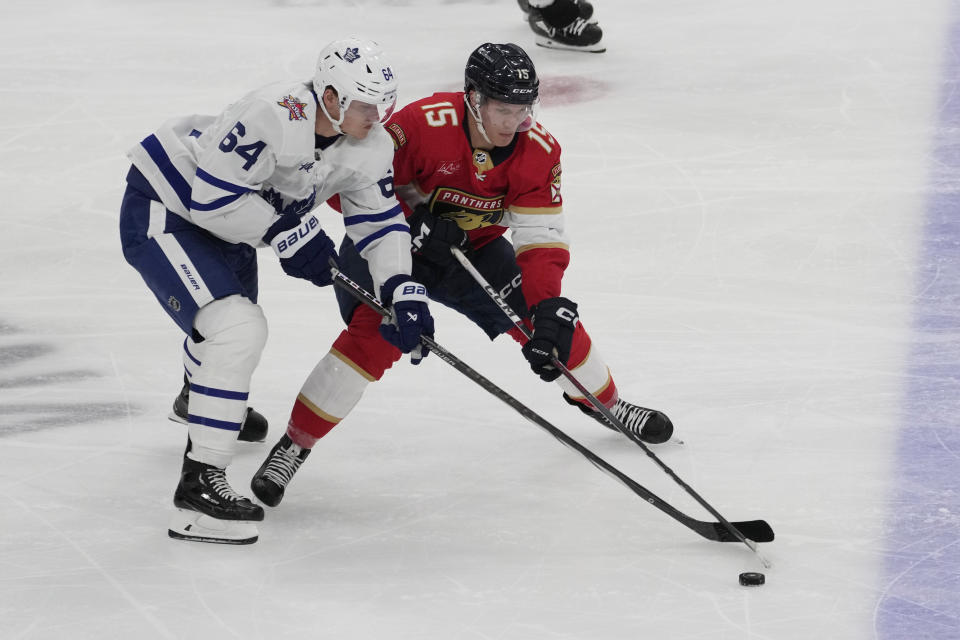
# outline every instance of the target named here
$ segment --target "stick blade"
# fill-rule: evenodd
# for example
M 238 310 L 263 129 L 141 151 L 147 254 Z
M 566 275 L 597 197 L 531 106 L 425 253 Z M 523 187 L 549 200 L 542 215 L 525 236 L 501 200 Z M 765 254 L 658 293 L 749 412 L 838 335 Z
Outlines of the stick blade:
M 763 520 L 754 520 L 750 521 L 730 522 L 744 537 L 759 543 L 764 543 L 771 542 L 776 538 L 773 530 L 767 522 Z M 723 542 L 740 542 L 739 538 L 734 535 L 721 523 L 715 523 L 714 526 L 717 535 L 716 540 Z

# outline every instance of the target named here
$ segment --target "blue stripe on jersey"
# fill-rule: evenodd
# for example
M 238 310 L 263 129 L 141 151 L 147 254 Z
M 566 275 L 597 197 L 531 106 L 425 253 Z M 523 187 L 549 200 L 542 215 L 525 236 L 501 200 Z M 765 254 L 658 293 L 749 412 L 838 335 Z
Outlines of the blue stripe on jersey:
M 202 203 L 192 200 L 190 202 L 190 209 L 193 211 L 211 211 L 223 207 L 232 203 L 240 198 L 245 194 L 235 194 L 233 195 L 225 196 L 208 203 Z
M 195 363 L 197 366 L 201 366 L 202 363 L 193 356 L 188 347 L 187 338 L 184 338 L 183 348 L 185 352 L 191 361 Z
M 237 423 L 188 414 L 188 423 L 201 425 L 232 431 L 239 431 L 241 428 L 241 423 Z
M 358 252 L 363 251 L 364 248 L 374 241 L 393 231 L 400 231 L 405 233 L 409 233 L 409 227 L 404 224 L 396 224 L 385 227 L 355 243 L 356 248 Z
M 195 384 L 190 384 L 190 393 L 196 392 L 207 396 L 235 400 L 239 400 L 246 401 L 250 394 L 246 392 L 238 392 L 204 386 Z
M 344 222 L 345 226 L 349 226 L 369 222 L 377 222 L 387 220 L 399 214 L 402 214 L 402 208 L 398 205 L 387 211 L 378 214 L 360 215 L 345 217 Z
M 188 209 L 192 190 L 190 185 L 180 172 L 176 169 L 156 135 L 152 134 L 141 141 L 141 145 L 160 170 L 164 177 L 174 190 L 184 207 Z
M 231 183 L 218 178 L 198 167 L 196 171 L 196 176 L 209 184 L 228 192 L 236 194 L 242 194 L 252 191 L 251 188 Z

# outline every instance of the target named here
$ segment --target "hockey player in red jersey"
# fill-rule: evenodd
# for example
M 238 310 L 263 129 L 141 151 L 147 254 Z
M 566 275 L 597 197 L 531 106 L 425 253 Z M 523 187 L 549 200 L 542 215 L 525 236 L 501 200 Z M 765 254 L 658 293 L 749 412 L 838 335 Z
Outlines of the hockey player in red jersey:
M 505 332 L 518 341 L 533 371 L 546 381 L 558 381 L 566 400 L 605 424 L 598 414 L 551 362 L 554 355 L 631 431 L 650 444 L 669 441 L 674 427 L 665 414 L 620 400 L 616 384 L 578 317 L 576 303 L 562 296 L 561 279 L 570 259 L 564 225 L 559 144 L 536 119 L 539 83 L 532 61 L 518 45 L 486 43 L 477 48 L 467 59 L 464 92 L 438 93 L 407 105 L 389 120 L 386 127 L 394 142 L 394 183 L 412 233 L 413 280 L 426 285 L 429 297 L 466 315 L 492 339 Z M 281 501 L 285 488 L 316 442 L 348 414 L 369 382 L 378 380 L 402 354 L 380 336 L 381 316 L 337 289 L 341 312 L 348 325 L 300 390 L 286 432 L 253 478 L 252 488 L 258 499 L 273 507 Z M 459 247 L 533 332 L 529 342 L 450 253 L 450 246 Z M 346 237 L 339 250 L 340 271 L 370 290 L 374 282 L 351 240 Z M 512 243 L 503 236 L 510 229 Z

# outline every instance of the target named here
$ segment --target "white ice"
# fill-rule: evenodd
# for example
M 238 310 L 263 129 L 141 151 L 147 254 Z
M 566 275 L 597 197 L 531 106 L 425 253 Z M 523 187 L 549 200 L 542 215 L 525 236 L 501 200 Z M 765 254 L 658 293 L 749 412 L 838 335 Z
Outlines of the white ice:
M 562 639 L 781 640 L 890 638 L 877 623 L 877 606 L 892 585 L 884 570 L 912 306 L 951 2 L 943 0 L 692 1 L 595 0 L 609 51 L 592 56 L 537 48 L 514 1 L 227 1 L 5 0 L 0 21 L 0 488 L 0 636 L 7 638 L 127 638 Z M 355 412 L 318 445 L 278 508 L 269 511 L 255 546 L 233 547 L 176 542 L 165 535 L 186 432 L 164 417 L 180 385 L 180 335 L 120 254 L 116 223 L 129 147 L 174 114 L 214 113 L 247 90 L 275 80 L 308 78 L 320 46 L 350 33 L 376 38 L 395 56 L 402 102 L 460 87 L 466 54 L 482 41 L 517 41 L 533 55 L 544 83 L 540 120 L 564 146 L 563 190 L 574 258 L 563 283 L 628 400 L 667 411 L 687 445 L 658 447 L 655 452 L 727 519 L 770 521 L 778 538 L 761 549 L 774 563 L 763 589 L 742 589 L 736 575 L 761 568 L 744 545 L 707 542 L 640 499 L 433 356 L 417 369 L 404 361 L 369 391 Z M 342 328 L 332 293 L 284 276 L 269 253 L 261 253 L 261 298 L 272 332 L 253 387 L 252 403 L 272 421 L 267 444 L 241 446 L 229 477 L 241 491 L 283 428 L 302 379 Z M 490 342 L 467 320 L 438 308 L 438 341 L 589 448 L 686 513 L 703 520 L 713 519 L 632 444 L 566 407 L 556 389 L 531 375 L 511 339 Z M 343 235 L 337 217 L 325 211 L 327 229 Z

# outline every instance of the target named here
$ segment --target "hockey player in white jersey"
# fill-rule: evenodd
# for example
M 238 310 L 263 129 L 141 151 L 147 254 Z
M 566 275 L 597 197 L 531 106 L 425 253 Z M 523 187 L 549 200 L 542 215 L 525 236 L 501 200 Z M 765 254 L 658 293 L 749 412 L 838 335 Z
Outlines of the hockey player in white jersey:
M 161 305 L 186 335 L 182 348 L 186 384 L 173 410 L 188 426 L 188 437 L 168 535 L 180 539 L 239 544 L 256 542 L 263 509 L 233 489 L 225 476 L 238 439 L 263 441 L 267 421 L 247 406 L 251 378 L 267 338 L 267 322 L 258 303 L 256 248 L 271 246 L 286 273 L 322 287 L 331 283 L 329 260 L 336 257 L 334 245 L 310 211 L 333 195 L 339 194 L 346 232 L 368 260 L 381 297 L 392 304 L 400 325 L 387 328 L 387 338 L 406 353 L 418 348 L 420 334 L 433 335 L 433 325 L 422 286 L 411 286 L 410 232 L 392 189 L 392 142 L 381 126 L 396 104 L 397 82 L 388 60 L 376 43 L 351 38 L 330 43 L 320 55 L 313 81 L 272 85 L 251 92 L 215 116 L 194 115 L 170 120 L 128 152 L 132 163 L 121 208 L 120 229 L 124 257 L 140 274 Z

